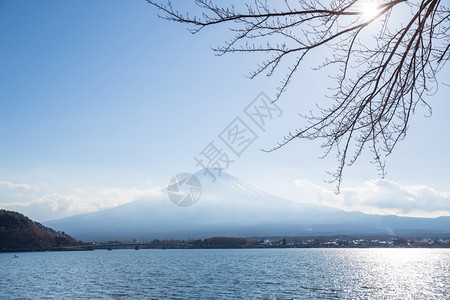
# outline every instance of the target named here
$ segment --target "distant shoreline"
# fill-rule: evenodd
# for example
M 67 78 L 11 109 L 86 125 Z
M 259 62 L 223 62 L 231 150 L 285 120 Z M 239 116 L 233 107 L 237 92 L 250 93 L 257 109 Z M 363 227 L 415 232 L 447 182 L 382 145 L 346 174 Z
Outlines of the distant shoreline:
M 262 247 L 230 248 L 179 248 L 176 247 L 172 248 L 167 248 L 163 249 L 159 248 L 141 248 L 138 250 L 202 250 L 236 250 L 259 249 L 450 249 L 450 247 L 276 247 L 266 248 Z M 51 250 L 22 250 L 12 251 L 8 250 L 4 251 L 0 251 L 0 253 L 8 253 L 12 254 L 17 253 L 26 253 L 59 252 L 75 252 L 98 251 L 107 251 L 107 249 L 86 249 L 74 250 L 62 249 L 58 250 L 55 249 Z M 115 248 L 111 250 L 134 250 L 136 249 L 130 248 Z
M 120 241 L 98 242 L 84 243 L 84 245 L 49 248 L 42 249 L 36 248 L 0 248 L 0 252 L 5 253 L 28 252 L 80 251 L 107 250 L 128 249 L 132 250 L 151 249 L 160 250 L 173 249 L 296 249 L 319 248 L 362 249 L 369 248 L 373 249 L 378 248 L 424 248 L 435 249 L 450 248 L 450 239 L 426 238 L 381 237 L 339 236 L 332 236 L 328 237 L 320 236 L 311 236 L 309 237 L 280 237 L 258 238 L 216 237 L 186 241 L 182 240 L 154 240 L 150 242 L 144 242 L 135 240 L 131 241 Z
M 66 248 L 56 248 L 48 249 L 28 248 L 19 248 L 9 249 L 3 248 L 5 249 L 0 249 L 0 253 L 10 253 L 39 252 L 60 252 L 67 251 L 71 252 L 76 251 L 91 251 L 95 250 L 94 248 L 90 247 L 81 247 L 76 249 Z

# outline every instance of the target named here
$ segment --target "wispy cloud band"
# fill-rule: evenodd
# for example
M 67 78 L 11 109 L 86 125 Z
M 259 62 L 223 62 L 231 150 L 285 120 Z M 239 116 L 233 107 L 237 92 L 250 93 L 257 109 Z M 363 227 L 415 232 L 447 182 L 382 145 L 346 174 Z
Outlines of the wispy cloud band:
M 340 194 L 336 195 L 332 192 L 312 183 L 307 180 L 295 180 L 294 183 L 301 191 L 309 196 L 314 202 L 347 210 L 359 210 L 367 213 L 388 214 L 394 214 L 408 216 L 425 217 L 450 216 L 450 192 L 446 191 L 440 191 L 424 185 L 404 185 L 384 179 L 368 180 L 361 185 L 356 187 L 343 187 Z

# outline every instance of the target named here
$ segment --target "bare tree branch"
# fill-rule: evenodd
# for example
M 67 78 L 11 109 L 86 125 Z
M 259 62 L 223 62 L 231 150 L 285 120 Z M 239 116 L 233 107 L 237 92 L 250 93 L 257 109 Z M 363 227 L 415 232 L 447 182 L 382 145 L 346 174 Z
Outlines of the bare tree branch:
M 258 0 L 247 3 L 245 12 L 238 12 L 234 6 L 221 7 L 208 0 L 195 0 L 196 5 L 202 10 L 202 15 L 194 17 L 177 12 L 170 1 L 164 4 L 146 0 L 164 13 L 163 18 L 191 26 L 190 31 L 195 34 L 204 28 L 226 23 L 235 35 L 231 40 L 213 50 L 219 55 L 238 52 L 249 53 L 265 53 L 269 56 L 248 77 L 253 78 L 263 73 L 271 77 L 279 69 L 284 61 L 291 63 L 291 67 L 285 70 L 286 75 L 279 85 L 276 100 L 284 93 L 304 60 L 318 48 L 327 47 L 333 50 L 332 58 L 326 58 L 316 70 L 334 66 L 340 71 L 335 78 L 337 84 L 333 94 L 328 96 L 334 100 L 330 107 L 319 109 L 318 115 L 304 115 L 308 123 L 287 136 L 268 152 L 273 151 L 296 139 L 322 139 L 326 157 L 333 149 L 337 152 L 338 166 L 336 171 L 331 173 L 339 191 L 344 169 L 355 162 L 367 147 L 373 154 L 373 163 L 377 164 L 381 176 L 385 176 L 385 161 L 398 142 L 405 138 L 410 118 L 418 103 L 425 105 L 431 114 L 431 109 L 424 98 L 436 92 L 438 85 L 436 75 L 450 58 L 450 10 L 438 0 L 396 0 L 379 3 L 374 16 L 366 17 L 361 6 L 363 0 L 334 0 L 326 1 L 310 0 L 284 1 L 283 11 L 271 8 L 268 3 Z M 410 18 L 403 18 L 404 22 L 392 22 L 394 9 L 410 8 Z M 369 26 L 378 28 L 375 34 L 369 31 Z

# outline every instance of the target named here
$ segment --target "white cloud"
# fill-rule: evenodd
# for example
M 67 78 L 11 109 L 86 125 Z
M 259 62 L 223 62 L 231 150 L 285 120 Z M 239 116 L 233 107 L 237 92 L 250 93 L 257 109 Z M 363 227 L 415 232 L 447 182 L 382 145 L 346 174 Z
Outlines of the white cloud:
M 64 194 L 51 192 L 47 193 L 43 193 L 30 201 L 19 201 L 3 203 L 0 206 L 3 208 L 20 212 L 33 219 L 39 221 L 43 221 L 65 217 L 77 214 L 90 212 L 113 207 L 140 199 L 151 199 L 162 194 L 159 187 L 141 190 L 133 187 L 128 189 L 111 188 L 90 192 L 77 188 L 73 194 Z
M 38 191 L 39 189 L 39 187 L 30 185 L 28 184 L 14 183 L 10 181 L 8 181 L 0 180 L 0 186 L 6 187 L 13 190 L 22 190 L 29 191 L 33 190 Z
M 294 183 L 301 191 L 309 196 L 314 202 L 347 210 L 359 210 L 367 213 L 388 214 L 393 214 L 406 216 L 427 217 L 435 217 L 445 215 L 450 216 L 450 192 L 444 191 L 438 191 L 430 187 L 423 185 L 404 186 L 389 180 L 378 179 L 364 182 L 361 186 L 355 187 L 343 187 L 340 194 L 336 195 L 332 192 L 314 184 L 306 180 L 295 180 Z

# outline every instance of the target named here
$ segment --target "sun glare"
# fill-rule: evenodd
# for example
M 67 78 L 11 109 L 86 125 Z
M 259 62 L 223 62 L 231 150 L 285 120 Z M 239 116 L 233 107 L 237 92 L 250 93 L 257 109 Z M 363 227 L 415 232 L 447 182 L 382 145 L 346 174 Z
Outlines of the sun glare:
M 365 21 L 369 20 L 376 16 L 379 11 L 379 4 L 375 1 L 366 1 L 361 7 L 362 16 Z

